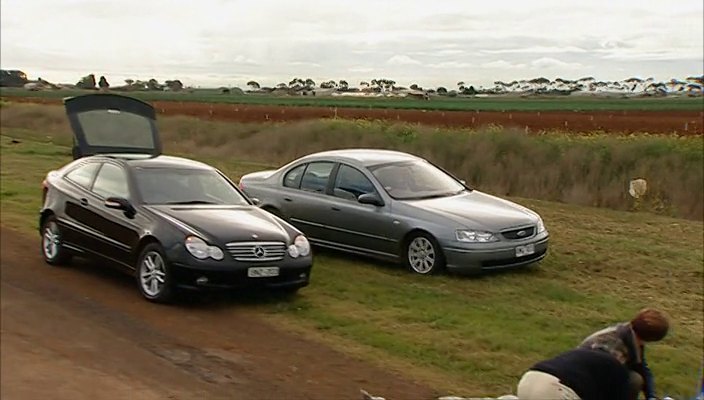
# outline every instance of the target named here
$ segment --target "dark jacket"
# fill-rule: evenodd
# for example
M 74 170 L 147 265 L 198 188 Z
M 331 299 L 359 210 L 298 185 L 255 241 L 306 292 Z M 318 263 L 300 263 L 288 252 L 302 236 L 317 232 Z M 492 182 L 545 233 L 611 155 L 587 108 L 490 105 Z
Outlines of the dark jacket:
M 631 328 L 630 323 L 625 322 L 613 325 L 604 329 L 594 333 L 585 339 L 578 347 L 585 349 L 596 349 L 605 351 L 619 357 L 623 357 L 626 367 L 642 376 L 644 381 L 643 390 L 646 399 L 655 398 L 655 389 L 653 376 L 646 362 L 643 345 L 637 345 L 635 335 Z
M 550 359 L 542 361 L 534 365 L 531 369 L 547 373 L 559 379 L 561 383 L 569 387 L 583 400 L 627 400 L 629 396 L 629 377 L 627 368 L 611 355 L 603 351 L 582 349 L 573 349 Z

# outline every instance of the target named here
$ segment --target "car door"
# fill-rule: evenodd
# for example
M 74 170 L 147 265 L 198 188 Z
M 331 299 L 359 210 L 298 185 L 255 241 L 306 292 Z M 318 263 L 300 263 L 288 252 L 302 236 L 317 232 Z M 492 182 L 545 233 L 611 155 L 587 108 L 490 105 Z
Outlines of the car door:
M 320 212 L 328 205 L 326 192 L 328 191 L 329 182 L 335 163 L 331 161 L 314 161 L 294 167 L 286 172 L 283 179 L 281 193 L 282 198 L 281 205 L 282 211 L 291 223 L 312 239 L 316 240 L 322 238 L 326 235 L 325 221 Z
M 101 163 L 97 162 L 85 162 L 68 171 L 63 177 L 62 189 L 63 209 L 58 215 L 58 222 L 64 229 L 64 243 L 70 247 L 77 247 L 81 249 L 90 248 L 96 244 L 94 235 L 91 228 L 87 223 L 90 212 L 88 209 L 88 199 L 90 196 L 90 188 Z
M 134 248 L 138 244 L 142 225 L 144 225 L 144 217 L 140 214 L 128 215 L 123 211 L 106 207 L 105 200 L 111 197 L 116 197 L 134 201 L 130 187 L 127 172 L 123 166 L 115 163 L 107 162 L 102 164 L 92 184 L 90 198 L 86 199 L 87 206 L 86 223 L 94 232 L 96 239 L 95 247 L 91 250 L 107 258 L 132 268 L 131 255 Z
M 149 104 L 135 98 L 114 94 L 99 93 L 71 97 L 64 100 L 65 109 L 74 135 L 73 159 L 104 153 L 130 153 L 145 154 L 155 156 L 161 154 L 161 144 L 155 120 L 156 116 L 154 108 Z
M 365 173 L 353 166 L 342 163 L 337 169 L 333 181 L 332 189 L 325 208 L 321 210 L 321 215 L 329 233 L 326 237 L 330 240 L 355 250 L 362 250 L 380 255 L 397 256 L 398 242 L 395 238 L 399 235 L 399 224 L 395 223 L 388 204 L 381 206 L 369 204 L 363 204 L 358 201 L 359 196 L 365 194 L 375 194 L 381 198 L 373 183 Z

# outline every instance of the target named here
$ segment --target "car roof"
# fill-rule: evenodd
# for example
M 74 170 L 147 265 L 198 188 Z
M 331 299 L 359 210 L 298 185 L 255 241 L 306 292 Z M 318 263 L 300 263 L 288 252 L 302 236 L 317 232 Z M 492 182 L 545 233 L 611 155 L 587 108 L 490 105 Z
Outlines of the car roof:
M 339 160 L 351 161 L 355 161 L 367 167 L 375 165 L 397 162 L 419 160 L 421 158 L 411 154 L 397 151 L 380 149 L 372 149 L 357 148 L 353 149 L 345 149 L 325 151 L 312 154 L 304 158 L 331 158 Z
M 174 168 L 197 169 L 206 169 L 210 170 L 214 169 L 213 167 L 201 162 L 185 158 L 164 155 L 156 156 L 156 157 L 144 154 L 118 153 L 116 154 L 103 154 L 87 157 L 93 160 L 103 160 L 107 159 L 120 161 L 131 167 L 152 168 Z

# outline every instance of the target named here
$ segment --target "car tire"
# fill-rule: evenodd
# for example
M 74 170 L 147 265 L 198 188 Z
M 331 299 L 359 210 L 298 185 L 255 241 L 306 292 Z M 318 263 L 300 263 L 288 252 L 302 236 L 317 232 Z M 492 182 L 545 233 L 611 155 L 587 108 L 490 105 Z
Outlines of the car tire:
M 63 233 L 55 217 L 52 215 L 46 218 L 42 224 L 41 235 L 42 254 L 46 263 L 50 265 L 57 266 L 64 265 L 70 262 L 72 257 L 62 244 Z
M 445 266 L 445 259 L 442 250 L 436 240 L 430 235 L 421 231 L 409 237 L 404 246 L 404 256 L 406 267 L 412 272 L 422 275 L 428 275 L 435 274 L 443 270 Z
M 136 276 L 139 289 L 143 297 L 149 301 L 159 303 L 170 303 L 174 298 L 175 290 L 171 268 L 160 245 L 156 243 L 150 243 L 143 248 L 139 255 L 136 267 Z

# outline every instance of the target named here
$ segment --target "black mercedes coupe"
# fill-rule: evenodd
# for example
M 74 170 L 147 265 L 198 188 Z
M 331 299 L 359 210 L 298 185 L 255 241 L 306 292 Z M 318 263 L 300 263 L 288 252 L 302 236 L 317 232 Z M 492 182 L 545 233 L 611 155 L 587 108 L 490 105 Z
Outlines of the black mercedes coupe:
M 208 288 L 266 287 L 292 293 L 308 285 L 312 266 L 311 247 L 305 235 L 288 223 L 256 206 L 237 186 L 220 171 L 201 162 L 161 154 L 161 144 L 155 121 L 156 115 L 152 105 L 130 97 L 101 93 L 65 98 L 64 104 L 74 136 L 73 162 L 48 173 L 43 183 L 43 205 L 40 212 L 41 249 L 46 262 L 51 265 L 65 264 L 74 256 L 85 256 L 121 266 L 135 276 L 141 293 L 148 301 L 170 302 L 179 288 L 203 289 Z

